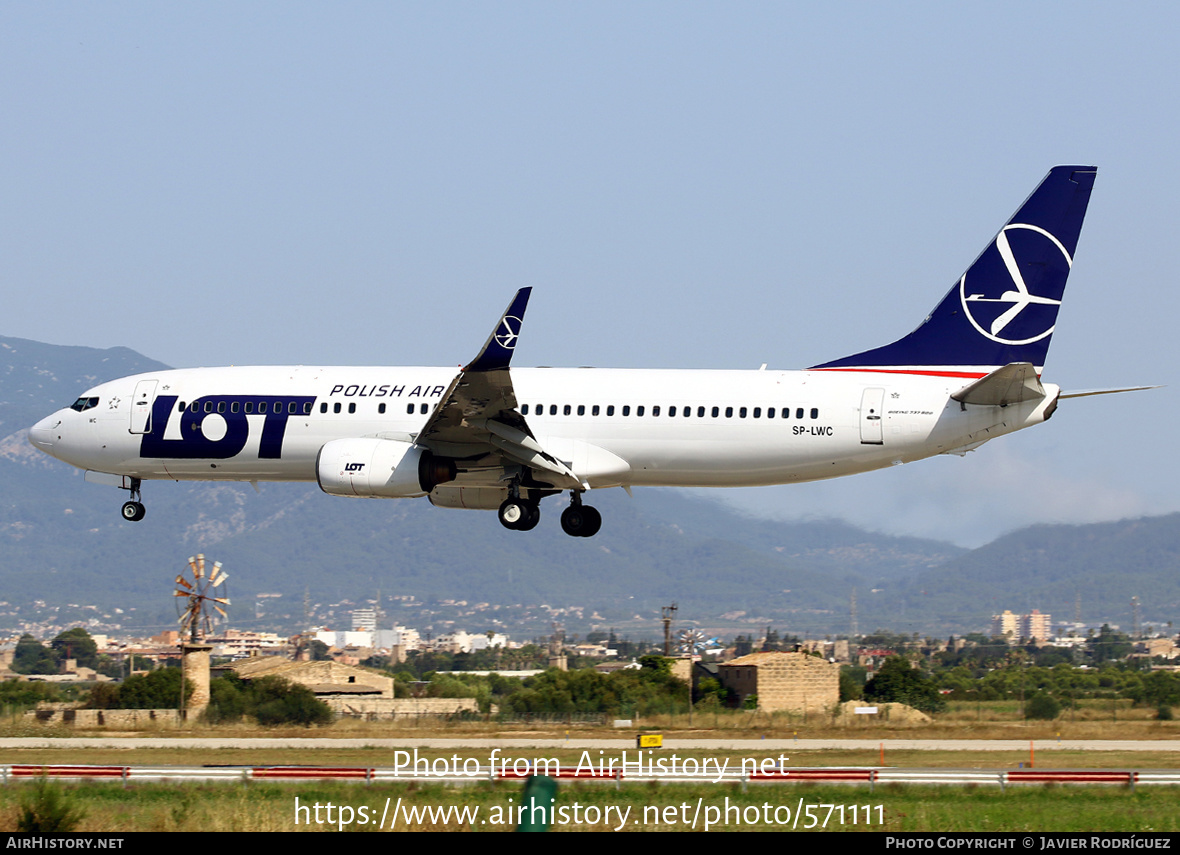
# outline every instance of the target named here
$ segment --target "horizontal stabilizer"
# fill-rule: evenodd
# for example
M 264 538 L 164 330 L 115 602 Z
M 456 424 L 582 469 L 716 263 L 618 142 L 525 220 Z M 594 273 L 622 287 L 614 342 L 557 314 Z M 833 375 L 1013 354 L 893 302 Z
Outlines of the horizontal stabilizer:
M 1060 399 L 1085 397 L 1089 396 L 1127 392 L 1148 390 L 1152 389 L 1163 388 L 1161 385 L 1150 385 L 1148 386 L 1142 386 L 1104 389 L 1084 390 L 1073 392 L 1062 392 L 1059 396 Z
M 1042 399 L 1046 394 L 1033 365 L 1027 361 L 1008 364 L 965 386 L 950 396 L 952 399 L 965 404 L 971 404 L 1006 407 L 1010 404 Z

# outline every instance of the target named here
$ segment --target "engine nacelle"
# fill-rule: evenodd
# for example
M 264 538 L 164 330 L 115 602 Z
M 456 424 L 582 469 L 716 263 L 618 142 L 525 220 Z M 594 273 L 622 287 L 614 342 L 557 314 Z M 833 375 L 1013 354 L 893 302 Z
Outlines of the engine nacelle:
M 352 438 L 332 441 L 324 445 L 317 456 L 316 469 L 317 480 L 322 490 L 332 495 L 359 497 L 407 498 L 426 495 L 438 484 L 455 479 L 456 469 L 454 461 L 437 457 L 429 450 L 408 442 L 374 438 Z

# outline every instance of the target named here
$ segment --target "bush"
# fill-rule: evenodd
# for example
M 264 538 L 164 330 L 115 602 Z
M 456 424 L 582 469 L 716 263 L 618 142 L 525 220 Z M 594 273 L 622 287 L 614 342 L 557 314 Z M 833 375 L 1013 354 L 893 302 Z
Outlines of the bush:
M 1027 700 L 1025 707 L 1025 718 L 1039 720 L 1053 720 L 1059 715 L 1061 708 L 1056 699 L 1044 692 L 1038 691 Z
M 85 816 L 85 812 L 73 804 L 73 799 L 66 794 L 60 785 L 43 776 L 34 786 L 32 791 L 21 796 L 16 831 L 23 832 L 71 832 Z
M 333 713 L 326 704 L 318 700 L 310 689 L 300 684 L 294 684 L 280 677 L 268 676 L 248 682 L 233 674 L 210 681 L 210 703 L 204 714 L 206 720 L 212 723 L 239 721 L 243 716 L 253 716 L 261 725 L 298 724 L 307 725 L 331 723 Z

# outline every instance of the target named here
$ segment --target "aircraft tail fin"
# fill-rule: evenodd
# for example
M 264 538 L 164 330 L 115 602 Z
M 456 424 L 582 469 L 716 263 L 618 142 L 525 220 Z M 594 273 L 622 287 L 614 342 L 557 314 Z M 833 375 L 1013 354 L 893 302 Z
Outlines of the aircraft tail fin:
M 812 367 L 816 369 L 911 373 L 977 378 L 1012 363 L 1030 363 L 1039 373 L 1044 364 L 1097 170 L 1089 166 L 1055 166 L 931 313 L 913 332 L 894 343 Z

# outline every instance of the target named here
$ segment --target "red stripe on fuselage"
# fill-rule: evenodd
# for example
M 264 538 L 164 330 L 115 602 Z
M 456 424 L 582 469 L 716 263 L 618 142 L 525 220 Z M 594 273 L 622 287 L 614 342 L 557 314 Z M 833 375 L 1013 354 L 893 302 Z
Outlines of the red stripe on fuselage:
M 927 369 L 897 369 L 875 368 L 853 368 L 841 367 L 839 368 L 821 368 L 812 370 L 827 371 L 855 372 L 897 374 L 940 377 L 948 377 L 970 379 L 977 379 L 987 376 L 987 372 L 942 371 Z

